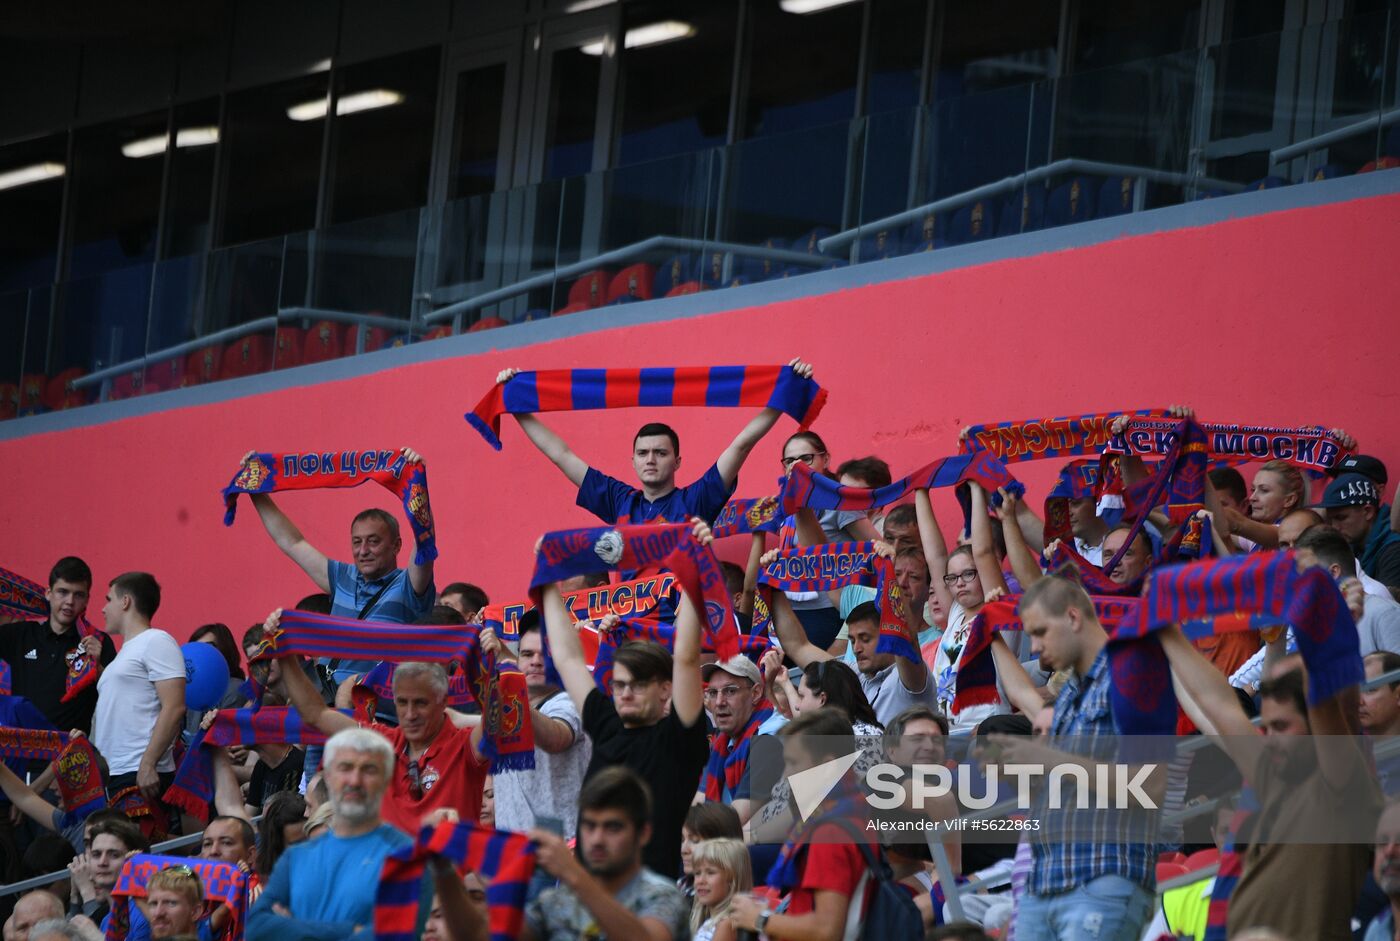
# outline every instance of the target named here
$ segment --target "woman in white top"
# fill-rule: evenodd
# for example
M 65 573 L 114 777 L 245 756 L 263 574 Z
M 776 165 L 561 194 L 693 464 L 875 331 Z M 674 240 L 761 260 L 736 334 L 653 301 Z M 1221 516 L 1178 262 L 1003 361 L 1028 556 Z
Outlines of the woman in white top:
M 695 877 L 695 899 L 691 919 L 692 941 L 734 941 L 736 934 L 733 924 L 726 917 L 735 894 L 749 892 L 753 887 L 753 882 L 749 849 L 743 841 L 730 838 L 704 840 L 692 848 L 692 865 Z

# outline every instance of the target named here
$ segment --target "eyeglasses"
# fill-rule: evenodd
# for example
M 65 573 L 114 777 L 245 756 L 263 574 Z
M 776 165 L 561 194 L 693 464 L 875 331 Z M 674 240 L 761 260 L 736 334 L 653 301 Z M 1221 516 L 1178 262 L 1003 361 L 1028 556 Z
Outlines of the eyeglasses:
M 420 765 L 418 759 L 410 759 L 406 769 L 409 780 L 409 791 L 410 797 L 414 800 L 421 800 L 425 794 L 422 785 L 422 774 Z
M 610 685 L 614 695 L 619 695 L 631 692 L 640 692 L 644 689 L 653 684 L 654 680 L 649 679 L 638 681 L 636 680 L 632 681 L 612 680 Z
M 964 582 L 970 583 L 978 577 L 976 570 L 967 570 L 962 572 L 944 574 L 943 579 L 944 583 L 949 586 Z
M 815 459 L 819 456 L 825 456 L 827 452 L 813 452 L 782 458 L 781 462 L 784 468 L 791 468 L 796 462 L 800 461 L 809 466 L 813 466 Z
M 719 689 L 709 688 L 705 689 L 703 693 L 703 699 L 708 702 L 711 702 L 723 699 L 729 700 L 738 698 L 746 689 L 735 685 L 731 685 Z

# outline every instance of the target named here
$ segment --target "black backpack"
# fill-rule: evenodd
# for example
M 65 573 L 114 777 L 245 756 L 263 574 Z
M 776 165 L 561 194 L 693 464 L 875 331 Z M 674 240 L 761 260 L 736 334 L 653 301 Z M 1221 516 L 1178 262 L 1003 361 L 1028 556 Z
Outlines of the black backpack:
M 912 897 L 895 879 L 882 848 L 870 845 L 858 828 L 847 819 L 834 816 L 827 821 L 846 829 L 865 860 L 873 885 L 868 891 L 869 901 L 860 917 L 861 927 L 859 938 L 874 941 L 898 941 L 923 938 L 925 929 L 922 916 Z M 851 904 L 859 906 L 862 900 L 853 898 Z

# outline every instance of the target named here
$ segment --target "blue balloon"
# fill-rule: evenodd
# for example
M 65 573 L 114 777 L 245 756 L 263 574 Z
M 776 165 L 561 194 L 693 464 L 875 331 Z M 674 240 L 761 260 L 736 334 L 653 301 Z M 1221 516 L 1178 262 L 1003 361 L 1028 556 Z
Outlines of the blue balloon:
M 217 706 L 224 696 L 230 676 L 227 662 L 217 648 L 210 644 L 191 642 L 183 645 L 181 649 L 184 656 L 186 673 L 186 708 L 193 710 L 206 710 Z

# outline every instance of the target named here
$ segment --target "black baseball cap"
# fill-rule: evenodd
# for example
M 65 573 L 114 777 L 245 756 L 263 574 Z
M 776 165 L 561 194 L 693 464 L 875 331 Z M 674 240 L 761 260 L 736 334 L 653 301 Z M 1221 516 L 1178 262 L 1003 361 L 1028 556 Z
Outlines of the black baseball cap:
M 1329 475 L 1336 478 L 1344 474 L 1354 473 L 1363 475 L 1382 487 L 1386 485 L 1388 481 L 1386 468 L 1382 461 L 1374 457 L 1365 455 L 1349 455 L 1328 471 Z
M 1334 508 L 1371 505 L 1378 506 L 1381 500 L 1375 481 L 1359 473 L 1347 473 L 1341 475 L 1327 486 L 1322 501 L 1312 506 L 1316 508 Z

